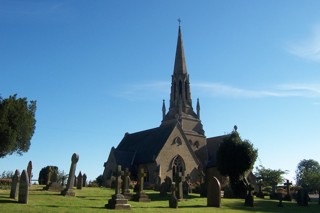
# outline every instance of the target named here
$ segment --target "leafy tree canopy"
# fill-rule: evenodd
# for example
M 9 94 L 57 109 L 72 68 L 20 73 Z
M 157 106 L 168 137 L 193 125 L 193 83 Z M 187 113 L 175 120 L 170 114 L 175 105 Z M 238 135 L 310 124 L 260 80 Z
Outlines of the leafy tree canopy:
M 300 161 L 297 167 L 296 173 L 296 177 L 297 185 L 307 188 L 310 190 L 319 190 L 320 188 L 320 163 L 312 159 L 306 160 L 307 159 L 302 159 L 304 160 Z
M 269 186 L 276 185 L 284 181 L 284 178 L 281 176 L 288 173 L 287 169 L 286 171 L 284 171 L 279 169 L 277 170 L 266 168 L 264 166 L 260 165 L 259 167 L 256 167 L 256 170 L 255 175 L 261 182 L 263 186 Z
M 34 133 L 36 120 L 35 121 L 36 101 L 32 101 L 28 102 L 26 98 L 17 98 L 17 95 L 13 95 L 6 99 L 0 98 L 0 158 L 16 153 L 20 155 L 24 152 L 28 152 L 30 145 L 30 141 Z
M 257 158 L 258 154 L 258 150 L 254 148 L 252 143 L 248 140 L 242 140 L 239 134 L 238 134 L 236 126 L 233 132 L 225 138 L 224 142 L 221 143 L 219 148 L 217 152 L 217 167 L 221 174 L 229 177 L 230 184 L 235 197 L 240 197 L 244 195 L 246 190 L 245 182 L 243 180 L 244 176 L 246 172 L 253 169 L 253 166 Z

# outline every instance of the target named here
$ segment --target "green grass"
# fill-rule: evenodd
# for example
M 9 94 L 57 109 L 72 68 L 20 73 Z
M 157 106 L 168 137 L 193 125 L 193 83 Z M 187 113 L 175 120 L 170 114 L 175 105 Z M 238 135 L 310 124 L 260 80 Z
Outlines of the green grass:
M 51 212 L 106 212 L 115 211 L 104 208 L 104 205 L 107 203 L 114 191 L 109 189 L 101 188 L 84 188 L 81 190 L 76 190 L 76 197 L 65 197 L 56 192 L 50 192 L 41 190 L 43 186 L 34 186 L 31 187 L 29 194 L 29 200 L 28 204 L 20 204 L 15 200 L 9 198 L 10 190 L 0 190 L 0 212 Z M 187 200 L 179 203 L 179 209 L 172 209 L 168 208 L 168 198 L 159 197 L 159 192 L 147 191 L 148 196 L 153 200 L 149 203 L 142 203 L 130 201 L 131 207 L 131 212 L 184 212 L 197 212 L 201 213 L 210 212 L 212 213 L 217 212 L 267 212 L 265 213 L 274 212 L 320 212 L 320 205 L 315 202 L 311 203 L 308 207 L 300 207 L 294 202 L 283 202 L 284 206 L 283 208 L 277 207 L 278 202 L 273 200 L 255 198 L 255 207 L 244 207 L 244 200 L 238 199 L 222 199 L 222 203 L 221 208 L 206 207 L 206 198 L 201 198 L 196 194 L 191 194 Z M 123 211 L 116 211 L 117 212 L 128 212 L 128 210 Z

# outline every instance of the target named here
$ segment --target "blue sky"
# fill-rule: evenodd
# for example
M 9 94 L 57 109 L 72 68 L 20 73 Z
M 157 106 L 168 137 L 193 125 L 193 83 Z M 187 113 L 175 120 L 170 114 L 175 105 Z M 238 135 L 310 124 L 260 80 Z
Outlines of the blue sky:
M 250 140 L 260 152 L 256 165 L 263 164 L 266 168 L 289 170 L 288 178 L 293 181 L 297 164 L 303 159 L 313 159 L 319 161 L 320 103 L 320 2 L 316 0 L 302 1 L 285 0 L 241 1 L 93 1 L 31 1 L 0 0 L 0 94 L 4 98 L 16 93 L 31 100 L 37 100 L 36 131 L 32 139 L 30 150 L 22 156 L 12 155 L 0 160 L 0 171 L 26 168 L 28 161 L 32 159 L 34 178 L 38 177 L 40 169 L 48 165 L 54 165 L 68 173 L 73 152 L 80 155 L 76 174 L 81 170 L 91 181 L 103 172 L 103 163 L 107 160 L 111 147 L 118 144 L 126 132 L 131 133 L 159 126 L 162 118 L 161 106 L 164 98 L 168 104 L 178 30 L 178 17 L 182 19 L 182 33 L 194 107 L 196 99 L 200 99 L 202 121 L 207 137 L 222 135 L 230 132 L 236 124 L 242 138 Z

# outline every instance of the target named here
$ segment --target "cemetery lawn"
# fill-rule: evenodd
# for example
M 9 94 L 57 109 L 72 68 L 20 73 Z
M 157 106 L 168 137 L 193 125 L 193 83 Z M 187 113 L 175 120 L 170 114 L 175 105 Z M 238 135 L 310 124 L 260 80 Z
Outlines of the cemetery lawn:
M 0 190 L 0 212 L 62 212 L 112 212 L 164 212 L 162 213 L 170 212 L 197 212 L 201 213 L 210 212 L 212 213 L 217 212 L 264 212 L 268 213 L 273 212 L 320 212 L 320 205 L 316 202 L 311 202 L 308 207 L 297 206 L 296 202 L 283 202 L 284 207 L 277 207 L 278 201 L 255 198 L 255 207 L 244 207 L 244 200 L 238 199 L 222 199 L 222 203 L 221 208 L 206 207 L 206 198 L 201 198 L 196 194 L 190 194 L 188 200 L 179 203 L 179 209 L 169 209 L 168 198 L 159 197 L 159 192 L 146 190 L 147 193 L 152 201 L 149 203 L 142 203 L 130 201 L 131 207 L 131 211 L 125 210 L 110 210 L 103 207 L 114 192 L 114 190 L 103 188 L 84 188 L 80 190 L 75 189 L 76 195 L 75 197 L 66 197 L 62 196 L 57 192 L 42 191 L 42 186 L 36 185 L 32 185 L 29 192 L 29 199 L 28 204 L 20 204 L 15 200 L 9 198 L 10 190 Z

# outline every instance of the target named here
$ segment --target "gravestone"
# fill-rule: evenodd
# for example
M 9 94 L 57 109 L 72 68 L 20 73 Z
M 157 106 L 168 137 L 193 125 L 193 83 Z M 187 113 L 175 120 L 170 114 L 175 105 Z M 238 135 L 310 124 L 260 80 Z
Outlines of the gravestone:
M 122 193 L 126 199 L 130 199 L 132 197 L 132 193 L 131 195 L 129 188 L 130 184 L 130 172 L 128 168 L 125 168 L 124 174 L 123 177 L 122 192 Z
M 120 194 L 121 176 L 123 175 L 123 171 L 121 171 L 121 165 L 118 165 L 117 167 L 115 184 L 115 194 L 111 196 L 113 197 L 107 201 L 109 202 L 105 205 L 105 208 L 112 209 L 130 209 L 131 207 L 129 203 L 128 205 L 128 200 L 121 194 Z
M 18 169 L 16 169 L 15 173 L 12 178 L 11 189 L 10 194 L 10 198 L 16 199 L 17 194 L 18 190 L 19 182 L 20 173 Z
M 29 161 L 27 168 L 27 173 L 29 180 L 29 185 L 31 185 L 32 175 L 32 161 Z
M 248 191 L 246 196 L 245 199 L 245 204 L 243 205 L 253 207 L 254 205 L 254 200 L 252 192 L 254 189 L 250 183 L 247 188 L 247 192 Z
M 276 192 L 277 183 L 273 183 L 272 186 L 271 192 L 270 195 L 270 199 L 277 200 L 278 200 L 278 196 Z
M 77 178 L 77 189 L 81 190 L 82 189 L 83 181 L 83 177 L 81 171 L 80 171 Z
M 172 182 L 171 187 L 171 196 L 169 200 L 169 208 L 178 208 L 178 200 L 176 196 L 176 189 L 175 182 Z
M 19 190 L 18 201 L 19 203 L 23 203 L 27 204 L 28 202 L 29 186 L 29 180 L 28 175 L 26 170 L 23 170 L 20 178 L 19 185 Z
M 174 179 L 177 189 L 177 196 L 178 200 L 183 200 L 183 185 L 182 181 L 183 181 L 182 173 L 181 172 L 177 172 L 179 173 L 176 173 L 175 177 L 175 181 Z
M 50 179 L 49 184 L 48 184 L 42 189 L 49 191 L 60 192 L 64 189 L 63 188 L 62 184 L 58 183 L 58 175 L 56 170 L 54 168 L 53 171 L 50 167 L 49 178 L 47 179 Z
M 298 190 L 297 197 L 297 204 L 301 206 L 308 206 L 308 202 L 310 198 L 308 194 L 308 191 L 306 189 L 302 188 Z
M 139 202 L 150 202 L 150 200 L 148 196 L 143 190 L 144 182 L 144 178 L 146 177 L 146 173 L 144 172 L 144 168 L 140 168 L 139 174 L 138 175 L 139 185 L 137 193 L 133 196 L 133 200 Z
M 286 186 L 286 191 L 287 193 L 284 198 L 284 200 L 289 201 L 293 200 L 292 199 L 290 193 L 290 185 L 292 185 L 292 183 L 290 183 L 288 179 L 287 179 L 285 183 L 284 184 L 285 188 Z
M 83 187 L 87 187 L 87 176 L 84 172 L 83 177 Z
M 78 176 L 74 175 L 74 181 L 73 186 L 76 187 L 77 187 L 77 177 Z
M 165 182 L 161 183 L 160 190 L 160 196 L 164 197 L 167 196 L 167 192 L 170 192 L 171 190 L 171 185 L 172 183 L 171 178 L 170 178 L 167 176 L 164 181 Z
M 277 196 L 279 200 L 279 202 L 277 206 L 279 207 L 283 207 L 283 202 L 282 204 L 283 198 L 283 194 L 279 192 L 274 194 L 276 195 L 274 196 Z
M 221 205 L 221 186 L 219 180 L 215 177 L 213 177 L 209 179 L 207 193 L 207 206 L 216 207 L 218 207 L 218 209 Z
M 75 192 L 74 192 L 72 187 L 73 187 L 76 167 L 77 163 L 79 159 L 79 155 L 75 153 L 72 156 L 71 160 L 71 164 L 70 168 L 69 175 L 66 187 L 61 193 L 62 195 L 67 196 L 75 196 Z

